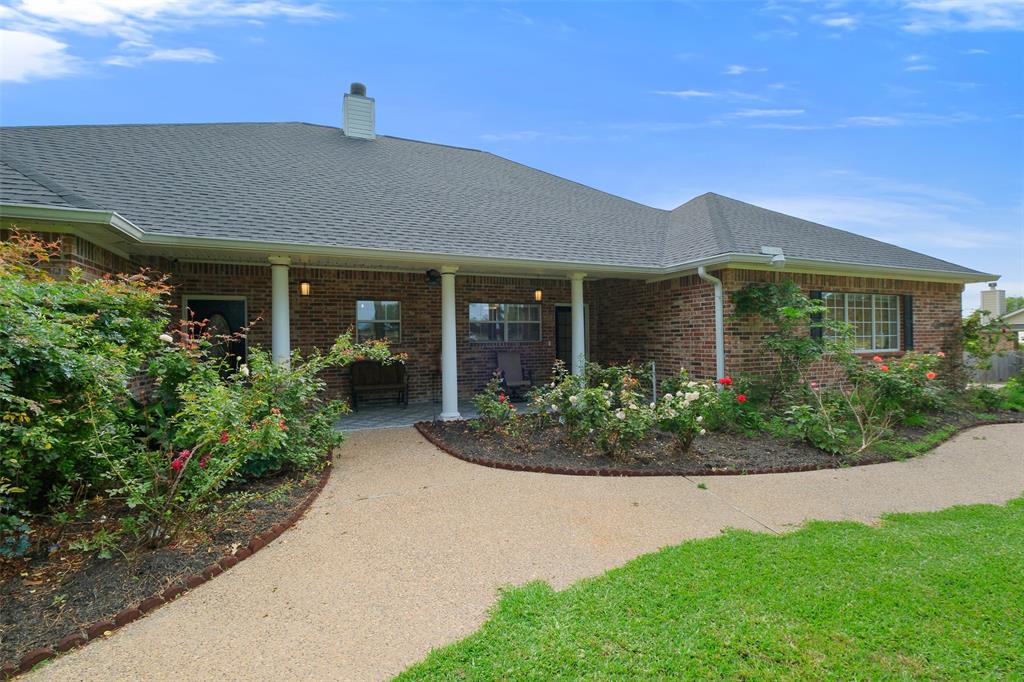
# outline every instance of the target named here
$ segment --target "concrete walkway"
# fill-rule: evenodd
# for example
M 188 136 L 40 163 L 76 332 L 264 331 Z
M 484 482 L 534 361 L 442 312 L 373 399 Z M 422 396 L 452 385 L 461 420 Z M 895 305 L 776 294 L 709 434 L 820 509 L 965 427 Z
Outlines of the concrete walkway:
M 905 462 L 819 472 L 740 477 L 674 478 L 585 478 L 502 471 L 468 464 L 439 452 L 410 428 L 355 433 L 341 451 L 332 480 L 303 521 L 250 560 L 110 637 L 59 659 L 31 677 L 35 680 L 370 680 L 386 678 L 425 656 L 431 649 L 470 634 L 483 622 L 500 586 L 540 579 L 560 588 L 668 544 L 714 535 L 727 526 L 779 532 L 812 518 L 871 520 L 883 512 L 932 510 L 965 503 L 1002 503 L 1024 492 L 1024 425 L 997 425 L 967 431 L 923 458 Z

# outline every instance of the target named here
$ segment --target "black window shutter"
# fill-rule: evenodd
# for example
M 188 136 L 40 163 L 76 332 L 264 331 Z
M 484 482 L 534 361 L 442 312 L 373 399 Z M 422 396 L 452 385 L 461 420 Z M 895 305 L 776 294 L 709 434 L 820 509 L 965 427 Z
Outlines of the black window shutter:
M 912 351 L 914 347 L 913 318 L 913 297 L 905 294 L 902 298 L 903 338 L 904 351 Z
M 819 340 L 823 339 L 823 330 L 820 325 L 822 321 L 822 314 L 816 314 L 811 316 L 811 327 L 810 334 L 812 339 Z M 809 297 L 813 300 L 822 300 L 822 291 L 810 291 Z

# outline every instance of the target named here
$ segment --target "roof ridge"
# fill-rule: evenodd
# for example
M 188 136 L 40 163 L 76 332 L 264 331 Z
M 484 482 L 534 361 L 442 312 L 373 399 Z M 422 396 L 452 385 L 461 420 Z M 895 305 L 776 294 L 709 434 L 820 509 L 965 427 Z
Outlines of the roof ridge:
M 34 125 L 12 126 L 0 126 L 0 130 L 7 129 L 15 130 L 73 128 L 80 129 L 84 128 L 145 127 L 187 127 L 241 125 L 308 125 L 334 128 L 334 126 L 296 121 L 216 121 L 214 122 L 173 122 L 151 123 L 97 123 L 75 124 Z
M 13 169 L 25 177 L 57 195 L 62 199 L 79 208 L 92 209 L 101 209 L 103 208 L 41 173 L 37 171 L 30 165 L 9 155 L 0 160 L 4 164 Z
M 707 209 L 710 221 L 710 225 L 715 226 L 717 217 L 717 224 L 721 224 L 721 234 L 717 231 L 713 229 L 713 235 L 718 246 L 724 252 L 734 251 L 737 247 L 735 238 L 733 234 L 731 226 L 726 219 L 719 202 L 722 196 L 712 192 L 707 192 L 699 197 L 705 199 L 704 203 Z

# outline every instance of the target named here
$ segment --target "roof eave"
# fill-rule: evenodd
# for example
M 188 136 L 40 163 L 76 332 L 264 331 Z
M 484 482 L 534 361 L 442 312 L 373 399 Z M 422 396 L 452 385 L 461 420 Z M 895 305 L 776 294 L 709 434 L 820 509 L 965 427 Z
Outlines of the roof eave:
M 636 266 L 595 262 L 577 262 L 496 257 L 318 245 L 298 243 L 167 235 L 147 233 L 115 211 L 108 211 L 28 204 L 0 203 L 0 217 L 7 217 L 108 225 L 135 243 L 152 247 L 197 247 L 232 252 L 271 252 L 278 255 L 353 258 L 373 261 L 400 260 L 409 264 L 436 266 L 441 263 L 461 267 L 496 267 L 524 271 L 588 272 L 595 275 L 644 277 L 650 281 L 676 277 L 696 271 L 697 267 L 729 266 L 751 269 L 772 269 L 765 255 L 744 253 L 725 253 L 702 259 L 677 263 L 668 267 Z M 885 266 L 852 262 L 828 261 L 787 257 L 783 271 L 966 283 L 994 281 L 1000 277 L 996 274 Z

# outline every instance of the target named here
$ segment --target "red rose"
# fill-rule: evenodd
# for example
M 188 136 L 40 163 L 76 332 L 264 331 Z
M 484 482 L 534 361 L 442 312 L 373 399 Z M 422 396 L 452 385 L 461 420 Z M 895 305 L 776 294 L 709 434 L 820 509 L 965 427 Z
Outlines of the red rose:
M 730 377 L 726 376 L 726 377 L 719 378 L 718 383 L 722 385 L 732 385 L 733 381 Z
M 882 356 L 876 355 L 871 360 L 877 363 L 881 363 L 883 360 Z
M 883 364 L 879 366 L 879 369 L 883 372 L 888 372 L 889 370 L 889 366 L 884 364 Z
M 198 463 L 200 468 L 205 468 L 210 458 L 210 454 L 208 453 L 201 457 Z
M 219 440 L 220 444 L 226 444 L 229 440 L 229 434 L 227 430 L 222 430 Z
M 747 401 L 747 397 L 743 394 L 741 393 L 736 396 L 737 401 L 740 403 L 744 403 Z
M 500 394 L 499 395 L 499 402 L 500 402 L 504 403 L 507 399 L 506 395 L 502 393 Z
M 183 468 L 184 464 L 184 460 L 177 458 L 171 462 L 171 467 L 173 471 L 178 472 Z
M 282 419 L 279 423 L 279 426 L 280 430 L 287 430 L 287 426 L 285 420 Z
M 926 378 L 930 380 L 936 379 L 937 375 L 934 371 L 930 371 L 926 373 Z

